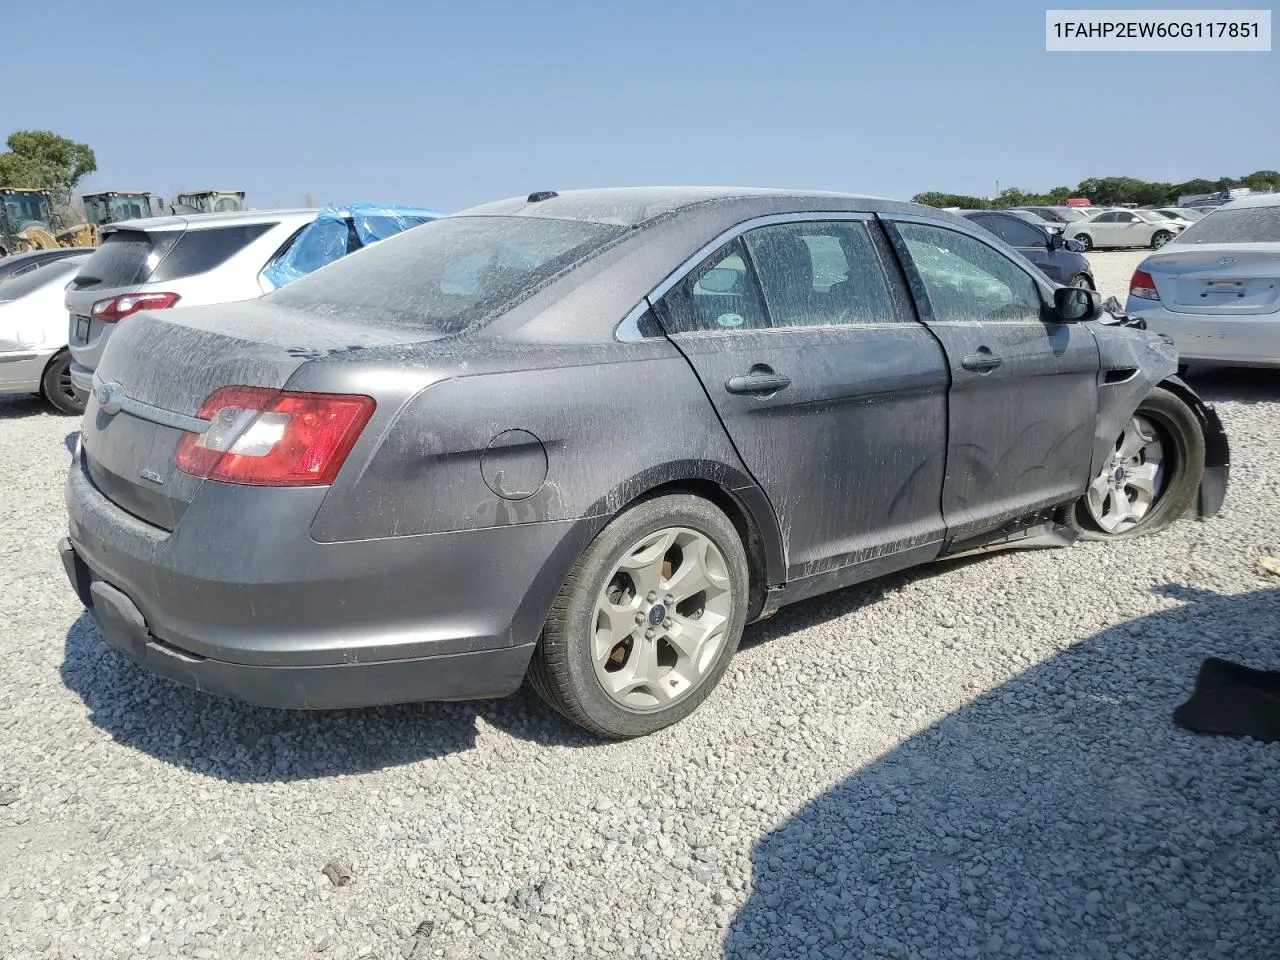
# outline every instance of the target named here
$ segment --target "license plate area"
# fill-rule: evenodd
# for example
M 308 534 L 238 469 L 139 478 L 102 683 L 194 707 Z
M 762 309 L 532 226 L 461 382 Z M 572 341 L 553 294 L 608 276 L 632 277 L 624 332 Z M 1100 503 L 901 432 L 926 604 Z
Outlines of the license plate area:
M 90 325 L 90 318 L 76 315 L 75 320 L 76 324 L 75 329 L 75 338 L 78 344 L 87 343 L 89 337 Z

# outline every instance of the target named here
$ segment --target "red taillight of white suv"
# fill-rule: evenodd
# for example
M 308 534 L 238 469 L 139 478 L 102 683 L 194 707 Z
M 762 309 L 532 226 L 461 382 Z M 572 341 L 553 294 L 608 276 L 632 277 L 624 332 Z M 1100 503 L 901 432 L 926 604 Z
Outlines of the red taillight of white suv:
M 203 405 L 197 415 L 211 424 L 203 433 L 187 433 L 177 449 L 176 464 L 183 473 L 227 483 L 263 486 L 292 486 L 331 485 L 377 405 L 371 397 L 359 395 L 304 393 L 245 386 L 227 386 L 216 391 Z
M 1153 279 L 1149 273 L 1139 269 L 1133 273 L 1130 284 L 1129 295 L 1136 298 L 1159 301 L 1160 297 L 1156 289 Z
M 121 295 L 97 301 L 92 305 L 91 312 L 94 318 L 106 323 L 115 323 L 141 310 L 153 310 L 170 308 L 176 305 L 181 298 L 179 294 L 167 292 Z

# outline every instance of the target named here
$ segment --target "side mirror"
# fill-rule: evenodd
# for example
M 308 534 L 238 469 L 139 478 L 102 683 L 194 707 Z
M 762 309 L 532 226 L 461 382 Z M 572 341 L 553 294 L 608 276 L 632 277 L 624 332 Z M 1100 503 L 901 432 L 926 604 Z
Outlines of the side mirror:
M 1093 290 L 1077 287 L 1060 287 L 1054 291 L 1055 309 L 1060 321 L 1069 323 L 1090 321 L 1098 318 L 1103 311 L 1101 295 Z
M 1051 251 L 1062 249 L 1065 245 L 1065 241 L 1061 234 L 1057 233 L 1048 233 L 1047 247 Z

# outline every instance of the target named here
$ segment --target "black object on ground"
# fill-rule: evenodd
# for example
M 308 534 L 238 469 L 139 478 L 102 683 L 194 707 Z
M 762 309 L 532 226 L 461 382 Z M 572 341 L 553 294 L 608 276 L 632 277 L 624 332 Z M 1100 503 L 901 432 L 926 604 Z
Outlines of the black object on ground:
M 1250 737 L 1262 741 L 1280 741 L 1280 671 L 1255 669 L 1216 658 L 1207 658 L 1201 666 L 1191 698 L 1174 710 L 1174 723 L 1196 732 Z

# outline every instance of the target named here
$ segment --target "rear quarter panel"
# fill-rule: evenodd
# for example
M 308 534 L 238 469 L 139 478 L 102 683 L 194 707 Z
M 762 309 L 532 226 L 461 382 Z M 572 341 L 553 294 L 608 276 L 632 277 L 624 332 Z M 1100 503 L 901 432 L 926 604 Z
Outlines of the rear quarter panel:
M 655 340 L 565 351 L 579 362 L 515 371 L 454 375 L 410 395 L 361 457 L 359 447 L 326 498 L 313 524 L 313 538 L 322 542 L 414 535 L 544 521 L 611 517 L 634 498 L 665 482 L 692 479 L 709 480 L 730 491 L 753 486 L 692 369 L 669 341 Z M 350 364 L 329 366 L 325 373 L 347 379 L 343 389 L 373 393 L 383 373 Z

